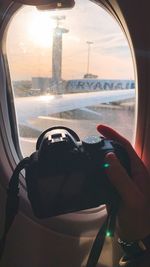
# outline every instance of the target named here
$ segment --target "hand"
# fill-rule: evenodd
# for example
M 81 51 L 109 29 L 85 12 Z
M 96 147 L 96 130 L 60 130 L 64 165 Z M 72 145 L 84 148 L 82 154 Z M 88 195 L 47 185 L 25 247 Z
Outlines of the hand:
M 108 176 L 111 182 L 120 194 L 122 200 L 119 208 L 117 220 L 117 231 L 120 238 L 124 240 L 131 241 L 138 240 L 143 238 L 150 234 L 150 177 L 148 172 L 143 162 L 138 156 L 129 141 L 127 140 L 112 129 L 108 127 L 103 125 L 98 125 L 97 129 L 102 135 L 109 139 L 117 141 L 124 146 L 129 156 L 131 164 L 131 177 L 129 177 L 126 171 L 122 166 L 114 153 L 108 153 L 105 159 L 109 166 L 106 170 Z

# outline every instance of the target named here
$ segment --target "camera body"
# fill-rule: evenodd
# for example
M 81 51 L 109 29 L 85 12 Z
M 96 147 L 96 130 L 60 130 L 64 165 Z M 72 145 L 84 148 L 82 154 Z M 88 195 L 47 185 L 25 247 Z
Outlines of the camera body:
M 105 155 L 109 152 L 114 152 L 130 176 L 130 163 L 128 155 L 125 149 L 118 143 L 100 136 L 90 136 L 81 141 L 74 131 L 65 127 L 59 126 L 57 127 L 53 127 L 42 133 L 37 142 L 36 152 L 33 153 L 30 158 L 30 163 L 26 170 L 26 180 L 28 196 L 34 213 L 38 218 L 46 218 L 50 217 L 97 207 L 102 204 L 111 204 L 118 205 L 119 199 L 119 195 L 108 179 L 105 169 L 107 165 L 105 162 Z

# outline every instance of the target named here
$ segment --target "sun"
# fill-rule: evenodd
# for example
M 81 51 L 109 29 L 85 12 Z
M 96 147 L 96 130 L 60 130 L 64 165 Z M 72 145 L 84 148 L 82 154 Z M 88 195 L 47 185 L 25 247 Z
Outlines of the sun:
M 29 37 L 32 42 L 38 46 L 42 47 L 47 48 L 51 46 L 51 42 L 53 37 L 53 31 L 56 26 L 56 24 L 55 20 L 52 19 L 49 12 L 45 12 L 39 11 L 35 9 L 32 14 L 30 25 L 30 26 L 28 30 Z

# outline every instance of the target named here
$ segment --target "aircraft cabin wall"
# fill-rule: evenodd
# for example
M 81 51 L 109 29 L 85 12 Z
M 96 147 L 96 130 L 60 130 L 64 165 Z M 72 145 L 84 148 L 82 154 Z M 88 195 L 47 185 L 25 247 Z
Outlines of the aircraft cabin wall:
M 27 197 L 26 190 L 21 185 L 20 196 L 20 210 L 8 234 L 3 257 L 0 266 L 5 267 L 40 267 L 44 266 L 59 267 L 73 267 L 86 266 L 87 256 L 90 250 L 94 238 L 106 215 L 105 208 L 101 207 L 98 212 L 93 215 L 80 213 L 52 219 L 41 222 L 33 216 Z M 150 172 L 150 141 L 149 137 L 150 133 L 150 52 L 150 41 L 149 32 L 150 18 L 149 14 L 150 10 L 150 4 L 149 0 L 140 1 L 132 0 L 121 1 L 119 0 L 99 0 L 95 1 L 111 13 L 119 23 L 127 38 L 131 49 L 133 59 L 136 87 L 136 116 L 135 139 L 135 147 L 139 155 L 144 161 Z M 0 61 L 0 125 L 0 204 L 0 216 L 1 220 L 0 229 L 2 235 L 4 222 L 5 212 L 6 190 L 9 179 L 19 159 L 17 152 L 17 139 L 16 135 L 17 127 L 12 134 L 11 116 L 9 106 L 13 100 L 13 95 L 9 91 L 11 81 L 7 75 L 4 62 L 6 59 L 3 55 L 3 40 L 1 38 Z M 4 29 L 7 23 L 11 18 L 12 10 L 18 8 L 22 5 L 14 3 L 18 1 L 1 0 L 0 7 L 0 33 L 2 38 Z M 115 242 L 112 255 L 112 244 L 108 243 L 101 260 L 105 265 L 98 264 L 101 266 L 114 267 L 120 253 Z M 42 2 L 40 1 L 31 1 L 37 3 Z M 25 2 L 29 4 L 30 0 Z

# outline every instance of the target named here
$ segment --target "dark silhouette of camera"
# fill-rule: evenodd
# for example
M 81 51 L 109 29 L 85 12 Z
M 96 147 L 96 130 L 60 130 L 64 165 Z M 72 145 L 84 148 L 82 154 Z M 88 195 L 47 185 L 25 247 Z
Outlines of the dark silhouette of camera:
M 90 136 L 81 141 L 74 131 L 65 127 L 60 126 L 56 127 L 53 127 L 43 132 L 37 141 L 36 152 L 33 153 L 30 158 L 30 163 L 26 170 L 26 180 L 28 196 L 34 213 L 38 218 L 46 218 L 63 214 L 97 207 L 102 204 L 109 204 L 118 205 L 119 199 L 119 195 L 108 179 L 105 169 L 110 166 L 105 161 L 105 155 L 109 152 L 114 152 L 129 174 L 130 174 L 130 163 L 128 155 L 125 149 L 117 142 L 106 139 L 101 136 Z

